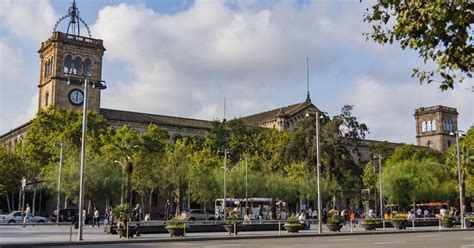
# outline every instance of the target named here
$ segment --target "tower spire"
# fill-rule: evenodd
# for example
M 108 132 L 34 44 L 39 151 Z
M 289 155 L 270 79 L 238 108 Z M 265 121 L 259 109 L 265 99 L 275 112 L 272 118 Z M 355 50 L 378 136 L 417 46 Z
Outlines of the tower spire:
M 90 37 L 91 37 L 90 30 L 87 24 L 81 19 L 79 10 L 78 9 L 76 5 L 76 1 L 74 0 L 73 1 L 71 6 L 68 10 L 67 14 L 59 19 L 56 23 L 53 29 L 53 32 L 56 32 L 60 23 L 69 17 L 69 21 L 67 27 L 66 33 L 78 36 L 80 36 L 81 22 L 86 29 L 89 36 Z
M 307 91 L 306 102 L 311 102 L 309 88 L 309 59 L 307 56 Z

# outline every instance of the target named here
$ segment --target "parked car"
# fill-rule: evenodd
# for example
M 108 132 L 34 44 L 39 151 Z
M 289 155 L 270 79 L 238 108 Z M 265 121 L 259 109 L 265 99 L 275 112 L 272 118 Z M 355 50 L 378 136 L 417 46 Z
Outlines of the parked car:
M 184 217 L 187 221 L 206 220 L 216 220 L 215 215 L 213 211 L 198 209 L 190 209 L 185 211 L 182 213 L 183 219 Z
M 74 223 L 77 221 L 79 212 L 78 209 L 69 208 L 67 209 L 60 209 L 59 212 L 59 222 L 67 222 Z M 55 210 L 50 214 L 49 218 L 51 222 L 56 222 L 57 211 Z M 85 223 L 87 224 L 91 224 L 92 222 L 92 215 L 88 214 L 86 216 Z
M 3 224 L 7 224 L 5 223 L 12 224 L 19 223 L 23 223 L 23 217 L 24 217 L 21 211 L 13 211 L 4 215 L 0 215 L 0 223 Z M 48 222 L 48 218 L 37 216 L 31 215 L 29 218 L 29 223 L 44 223 Z

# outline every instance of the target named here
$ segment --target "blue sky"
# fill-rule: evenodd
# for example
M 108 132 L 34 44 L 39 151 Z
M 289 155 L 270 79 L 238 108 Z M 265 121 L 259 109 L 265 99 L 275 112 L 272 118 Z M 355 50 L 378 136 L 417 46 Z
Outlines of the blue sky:
M 104 56 L 102 75 L 110 87 L 102 93 L 102 107 L 210 120 L 223 118 L 223 98 L 227 98 L 227 118 L 239 117 L 280 107 L 303 101 L 306 95 L 306 57 L 310 58 L 310 91 L 313 104 L 335 116 L 344 104 L 354 104 L 354 114 L 370 127 L 368 138 L 415 144 L 415 131 L 414 110 L 421 106 L 444 105 L 458 108 L 459 128 L 466 131 L 473 123 L 473 93 L 469 90 L 474 84 L 472 80 L 449 92 L 440 92 L 437 84 L 420 86 L 416 79 L 410 78 L 412 66 L 424 66 L 414 51 L 403 51 L 396 45 L 381 46 L 366 40 L 362 33 L 369 31 L 371 27 L 362 21 L 365 9 L 371 4 L 367 1 L 261 1 L 169 1 L 76 0 L 81 16 L 90 26 L 93 38 L 103 39 L 107 50 Z M 41 42 L 49 37 L 57 20 L 66 13 L 71 4 L 70 0 L 1 0 L 0 8 L 0 134 L 31 119 L 37 111 L 38 98 L 39 58 L 37 52 Z

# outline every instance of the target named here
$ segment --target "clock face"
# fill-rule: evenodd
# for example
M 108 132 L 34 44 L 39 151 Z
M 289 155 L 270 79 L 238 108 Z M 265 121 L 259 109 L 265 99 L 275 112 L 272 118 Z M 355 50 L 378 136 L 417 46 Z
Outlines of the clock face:
M 82 104 L 84 100 L 84 96 L 82 91 L 77 89 L 73 89 L 75 90 L 71 90 L 69 94 L 69 98 L 70 102 L 74 105 L 80 105 Z

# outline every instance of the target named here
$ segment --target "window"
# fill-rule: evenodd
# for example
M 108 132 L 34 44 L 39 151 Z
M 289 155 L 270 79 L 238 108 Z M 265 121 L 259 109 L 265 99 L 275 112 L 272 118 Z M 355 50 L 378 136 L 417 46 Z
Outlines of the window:
M 448 145 L 448 149 L 451 145 L 451 141 L 449 139 L 447 142 Z
M 52 61 L 51 57 L 48 61 L 48 76 L 51 76 L 52 74 Z
M 64 73 L 68 74 L 71 73 L 72 73 L 72 68 L 73 60 L 71 55 L 67 55 L 65 58 L 64 63 Z
M 430 148 L 431 148 L 432 143 L 429 139 L 426 144 L 427 147 Z
M 82 67 L 82 59 L 80 57 L 76 57 L 74 60 L 73 71 L 72 73 L 76 75 L 81 75 L 82 69 L 81 71 Z
M 422 133 L 425 133 L 427 131 L 427 127 L 426 122 L 422 122 Z
M 431 121 L 427 121 L 426 124 L 427 122 L 426 131 L 429 132 L 432 130 L 432 126 Z
M 436 131 L 436 120 L 432 120 L 432 131 Z
M 84 60 L 83 67 L 83 72 L 85 76 L 91 76 L 91 64 L 92 64 L 90 59 L 88 58 Z
M 45 105 L 46 108 L 48 106 L 49 98 L 49 93 L 50 92 L 46 91 L 45 96 L 44 100 L 45 99 L 44 105 Z

